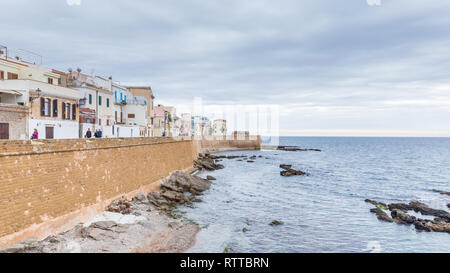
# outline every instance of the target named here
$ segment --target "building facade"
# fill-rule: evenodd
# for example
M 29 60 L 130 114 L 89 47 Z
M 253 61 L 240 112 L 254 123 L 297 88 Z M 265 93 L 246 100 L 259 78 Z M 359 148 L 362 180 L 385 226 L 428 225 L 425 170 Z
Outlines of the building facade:
M 68 76 L 68 85 L 79 92 L 80 110 L 79 118 L 80 122 L 79 127 L 79 137 L 82 138 L 85 136 L 88 129 L 94 132 L 101 129 L 103 137 L 112 137 L 113 135 L 112 127 L 114 123 L 113 115 L 114 111 L 113 102 L 113 96 L 110 87 L 111 83 L 110 80 L 95 76 L 84 74 L 79 70 L 75 72 L 72 71 Z
M 222 119 L 216 119 L 215 121 L 214 119 L 212 131 L 213 136 L 224 136 L 228 133 L 227 132 L 226 120 Z
M 78 92 L 72 89 L 60 86 L 60 75 L 49 69 L 22 61 L 18 58 L 14 59 L 6 58 L 0 58 L 0 103 L 17 106 L 23 106 L 16 109 L 22 114 L 11 116 L 11 107 L 2 107 L 10 115 L 4 113 L 0 115 L 7 118 L 3 118 L 2 125 L 3 131 L 7 130 L 3 128 L 9 127 L 9 139 L 29 139 L 36 128 L 40 138 L 51 139 L 59 139 L 78 138 L 78 113 L 79 109 L 78 102 Z M 23 113 L 28 108 L 28 115 L 25 128 L 23 128 Z M 6 138 L 5 133 L 1 134 Z M 14 125 L 15 121 L 20 121 Z M 22 127 L 20 130 L 18 126 Z
M 168 136 L 168 113 L 164 108 L 164 106 L 160 105 L 154 107 L 153 124 L 153 136 L 155 137 Z
M 143 136 L 147 136 L 148 137 L 152 136 L 153 132 L 152 128 L 153 126 L 153 112 L 154 102 L 155 96 L 154 98 L 153 92 L 150 86 L 128 86 L 127 89 L 135 98 L 139 98 L 143 103 L 146 107 L 146 124 L 143 129 Z

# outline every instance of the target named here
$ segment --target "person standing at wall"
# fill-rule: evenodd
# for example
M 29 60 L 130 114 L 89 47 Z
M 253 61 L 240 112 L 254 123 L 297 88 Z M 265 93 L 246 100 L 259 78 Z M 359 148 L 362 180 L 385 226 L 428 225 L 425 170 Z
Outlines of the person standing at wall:
M 38 139 L 38 133 L 37 129 L 34 129 L 34 131 L 31 138 L 32 140 L 37 139 Z
M 89 127 L 85 135 L 85 138 L 91 138 L 92 136 L 92 131 L 91 133 L 90 129 Z

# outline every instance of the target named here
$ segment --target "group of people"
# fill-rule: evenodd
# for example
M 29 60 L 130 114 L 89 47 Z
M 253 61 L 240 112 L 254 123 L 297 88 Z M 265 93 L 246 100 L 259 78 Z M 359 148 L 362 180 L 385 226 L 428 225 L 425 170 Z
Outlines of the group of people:
M 94 134 L 94 137 L 97 138 L 102 138 L 102 131 L 100 130 L 96 130 Z M 85 135 L 85 138 L 90 138 L 92 137 L 92 133 L 90 129 L 89 127 Z
M 35 140 L 39 138 L 38 130 L 36 129 L 34 129 L 34 131 L 31 137 L 32 140 Z M 97 138 L 102 138 L 102 131 L 100 130 L 96 130 L 94 134 L 94 137 Z M 90 129 L 89 127 L 85 135 L 85 138 L 90 138 L 92 137 L 92 133 Z

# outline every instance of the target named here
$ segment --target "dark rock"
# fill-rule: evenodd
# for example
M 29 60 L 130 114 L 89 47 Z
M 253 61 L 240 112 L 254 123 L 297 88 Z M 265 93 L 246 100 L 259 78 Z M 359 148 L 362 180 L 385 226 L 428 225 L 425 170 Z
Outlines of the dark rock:
M 146 196 L 144 194 L 140 193 L 138 193 L 132 200 L 136 202 L 136 201 L 139 202 L 146 202 L 147 200 Z
M 365 202 L 372 204 L 375 206 L 381 206 L 385 208 L 389 208 L 387 207 L 389 206 L 384 203 L 368 199 L 366 199 Z
M 277 150 L 288 151 L 316 151 L 321 152 L 321 150 L 317 149 L 304 149 L 300 148 L 297 146 L 277 146 Z
M 450 196 L 450 192 L 447 192 L 433 189 L 433 191 L 439 193 L 443 195 L 446 195 Z
M 414 223 L 416 221 L 416 217 L 412 216 L 407 213 L 403 211 L 398 209 L 394 209 L 393 211 L 392 209 L 391 215 L 393 219 L 397 220 L 396 222 L 398 223 L 405 224 L 409 225 Z
M 132 211 L 130 202 L 123 197 L 119 199 L 112 202 L 106 209 L 106 211 L 119 213 L 124 214 L 130 214 L 131 212 Z
M 302 171 L 291 169 L 288 170 L 279 172 L 281 176 L 297 176 L 299 175 L 304 176 L 308 175 L 307 173 Z
M 178 202 L 184 202 L 184 195 L 181 193 L 174 191 L 166 191 L 161 194 L 162 197 L 171 201 Z
M 388 205 L 389 210 L 391 211 L 395 209 L 401 210 L 405 212 L 409 210 L 411 210 L 411 208 L 408 204 L 400 203 L 393 203 Z
M 418 201 L 413 201 L 408 204 L 402 203 L 394 203 L 387 205 L 391 213 L 392 218 L 389 217 L 379 206 L 386 207 L 385 204 L 368 199 L 364 200 L 378 207 L 369 210 L 376 214 L 378 219 L 387 222 L 394 222 L 400 224 L 410 225 L 413 224 L 418 231 L 435 232 L 443 232 L 450 233 L 450 213 L 443 210 L 439 210 L 428 207 L 427 205 Z M 408 211 L 414 211 L 426 215 L 436 216 L 435 220 L 422 219 L 418 219 L 414 216 L 408 214 Z
M 247 160 L 248 163 L 254 163 L 256 161 L 251 160 Z
M 208 175 L 207 175 L 206 179 L 210 181 L 215 180 L 216 180 L 216 178 L 212 176 Z
M 147 197 L 150 203 L 154 205 L 155 207 L 159 207 L 166 206 L 169 204 L 167 200 L 163 198 L 159 192 L 152 192 L 148 194 Z
M 268 224 L 272 226 L 279 225 L 283 225 L 284 223 L 282 221 L 274 220 Z
M 200 170 L 205 170 L 212 171 L 225 168 L 224 167 L 224 166 L 220 164 L 216 164 L 214 160 L 220 158 L 227 158 L 225 157 L 213 156 L 205 154 L 204 156 L 200 155 L 198 159 L 194 161 L 194 167 Z
M 450 213 L 446 212 L 448 211 L 433 209 L 434 208 L 429 208 L 427 205 L 417 201 L 413 201 L 409 203 L 410 208 L 416 212 L 419 212 L 424 215 L 429 215 L 439 217 L 446 220 L 446 221 L 450 222 Z
M 395 221 L 386 214 L 383 210 L 377 207 L 372 209 L 371 208 L 370 212 L 375 213 L 378 219 L 382 221 L 389 222 L 393 222 Z
M 285 170 L 290 170 L 292 166 L 293 165 L 281 164 L 280 167 L 281 168 Z

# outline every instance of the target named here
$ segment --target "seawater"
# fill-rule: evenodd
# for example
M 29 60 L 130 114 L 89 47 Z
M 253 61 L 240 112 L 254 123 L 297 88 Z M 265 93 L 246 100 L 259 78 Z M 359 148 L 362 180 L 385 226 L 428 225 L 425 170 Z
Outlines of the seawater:
M 371 251 L 388 252 L 450 252 L 450 234 L 419 232 L 410 226 L 381 222 L 369 211 L 373 206 L 364 202 L 366 198 L 387 202 L 407 202 L 418 200 L 434 208 L 448 210 L 447 205 L 450 201 L 450 196 L 441 195 L 431 190 L 450 191 L 450 138 L 378 138 L 312 137 L 281 137 L 279 145 L 295 145 L 304 148 L 318 148 L 323 152 L 247 151 L 226 152 L 221 154 L 232 155 L 264 156 L 251 163 L 225 159 L 221 162 L 226 168 L 210 173 L 202 173 L 201 176 L 212 175 L 217 178 L 212 187 L 202 196 L 203 202 L 194 204 L 194 208 L 181 207 L 184 217 L 197 223 L 202 227 L 195 244 L 188 252 L 223 252 L 226 247 L 234 252 L 367 252 Z M 280 167 L 281 163 L 290 164 L 296 169 L 308 172 L 311 176 L 280 177 Z M 283 221 L 283 226 L 269 226 L 271 220 Z

